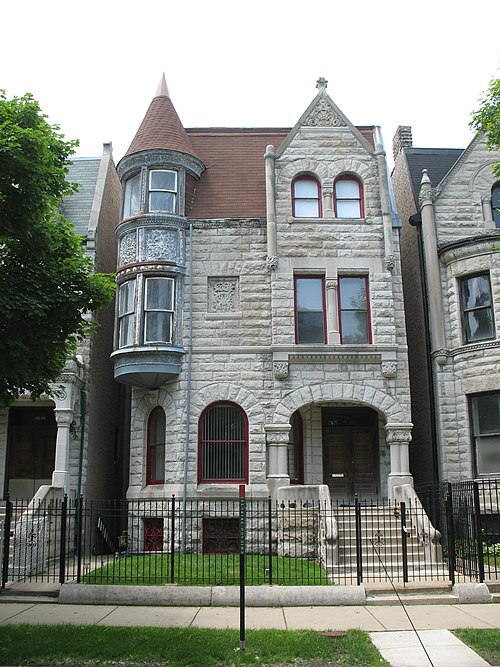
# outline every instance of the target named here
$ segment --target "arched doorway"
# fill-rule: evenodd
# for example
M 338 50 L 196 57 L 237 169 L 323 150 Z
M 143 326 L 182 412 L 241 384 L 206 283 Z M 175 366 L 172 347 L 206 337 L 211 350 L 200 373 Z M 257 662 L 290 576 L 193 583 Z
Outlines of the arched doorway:
M 323 482 L 329 486 L 332 498 L 352 500 L 356 494 L 361 498 L 378 498 L 380 484 L 379 465 L 378 414 L 375 410 L 365 407 L 323 407 L 322 412 L 323 459 Z

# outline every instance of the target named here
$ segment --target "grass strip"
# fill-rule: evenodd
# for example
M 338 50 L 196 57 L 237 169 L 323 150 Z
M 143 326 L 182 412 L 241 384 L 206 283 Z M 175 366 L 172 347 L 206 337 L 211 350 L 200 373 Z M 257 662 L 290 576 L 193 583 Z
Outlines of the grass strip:
M 481 656 L 481 657 L 492 665 L 500 665 L 500 629 L 458 629 L 453 631 L 455 635 Z
M 174 578 L 171 582 L 171 560 L 168 554 L 150 554 L 152 555 L 127 556 L 104 565 L 84 575 L 81 582 L 89 584 L 160 585 L 167 583 L 175 583 L 179 585 L 239 585 L 239 554 L 174 554 Z M 332 585 L 324 569 L 315 561 L 297 558 L 272 556 L 272 583 L 276 585 L 296 586 L 301 585 Z M 247 585 L 261 585 L 270 583 L 268 556 L 258 555 L 247 555 L 245 568 Z
M 367 633 L 357 630 L 350 630 L 343 636 L 332 638 L 313 631 L 254 630 L 247 632 L 245 652 L 239 652 L 239 631 L 231 629 L 120 627 L 59 625 L 3 625 L 0 649 L 0 665 L 79 666 L 91 667 L 109 665 L 151 667 L 155 666 L 170 667 L 203 667 L 252 665 L 267 666 L 299 663 L 301 667 L 348 666 L 362 667 L 387 665 L 371 642 Z

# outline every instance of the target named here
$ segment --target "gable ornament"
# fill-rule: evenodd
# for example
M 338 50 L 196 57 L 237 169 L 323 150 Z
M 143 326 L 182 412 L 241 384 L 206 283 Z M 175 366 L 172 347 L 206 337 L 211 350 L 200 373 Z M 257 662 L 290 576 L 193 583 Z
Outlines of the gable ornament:
M 315 107 L 309 116 L 305 121 L 304 125 L 311 127 L 341 127 L 346 125 L 345 121 L 337 114 L 329 103 L 325 99 L 321 99 Z

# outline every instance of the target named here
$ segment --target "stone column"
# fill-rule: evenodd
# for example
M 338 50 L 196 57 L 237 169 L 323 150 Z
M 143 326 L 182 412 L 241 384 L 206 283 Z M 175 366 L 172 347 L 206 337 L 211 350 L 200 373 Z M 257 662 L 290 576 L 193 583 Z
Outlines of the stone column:
M 495 229 L 495 223 L 493 217 L 492 203 L 491 199 L 491 195 L 486 194 L 482 196 L 481 200 L 482 206 L 483 217 L 485 224 L 485 229 Z
M 333 180 L 329 179 L 325 179 L 322 185 L 323 205 L 323 218 L 328 219 L 334 219 L 333 194 Z
M 327 320 L 327 344 L 336 345 L 340 344 L 339 322 L 338 311 L 338 278 L 327 278 L 326 283 Z
M 264 156 L 265 162 L 266 205 L 267 227 L 267 266 L 269 270 L 275 270 L 277 266 L 277 236 L 276 223 L 275 200 L 275 150 L 272 145 L 268 145 Z
M 419 195 L 419 203 L 421 208 L 422 230 L 422 235 L 429 309 L 429 317 L 431 340 L 431 351 L 440 365 L 446 364 L 444 317 L 442 290 L 434 209 L 434 195 L 428 172 L 424 168 L 421 183 L 421 187 Z
M 265 425 L 266 439 L 268 450 L 268 467 L 267 482 L 270 494 L 275 498 L 277 489 L 284 486 L 289 486 L 290 480 L 288 473 L 288 453 L 289 433 L 292 425 L 288 424 L 269 424 Z
M 375 127 L 375 134 L 376 138 L 375 149 L 375 153 L 377 161 L 379 188 L 380 192 L 384 235 L 384 262 L 387 270 L 392 271 L 394 264 L 394 256 L 391 205 L 389 190 L 388 175 L 385 150 L 383 146 L 381 132 L 379 127 Z
M 413 478 L 409 469 L 409 444 L 411 440 L 411 431 L 413 424 L 409 423 L 395 424 L 389 423 L 385 425 L 386 435 L 386 441 L 390 448 L 390 453 L 391 469 L 388 481 L 388 497 L 393 500 L 393 490 L 395 486 L 399 486 L 403 484 L 409 484 L 413 487 Z
M 67 489 L 68 485 L 69 459 L 70 439 L 70 426 L 74 417 L 74 411 L 69 408 L 55 409 L 55 415 L 58 429 L 56 440 L 55 464 L 52 476 L 52 486 Z

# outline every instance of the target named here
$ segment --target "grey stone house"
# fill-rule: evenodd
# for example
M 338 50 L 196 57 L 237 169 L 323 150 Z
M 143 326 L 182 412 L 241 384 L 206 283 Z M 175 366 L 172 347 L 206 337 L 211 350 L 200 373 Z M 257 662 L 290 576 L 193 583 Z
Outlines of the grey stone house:
M 0 497 L 5 498 L 8 493 L 12 500 L 29 500 L 35 496 L 38 501 L 51 496 L 54 489 L 66 492 L 73 498 L 78 492 L 90 498 L 113 498 L 122 493 L 127 461 L 123 461 L 123 430 L 120 426 L 120 403 L 123 390 L 114 380 L 109 355 L 111 351 L 114 313 L 110 306 L 93 315 L 99 324 L 96 334 L 83 342 L 73 358 L 68 359 L 63 374 L 54 385 L 52 394 L 34 402 L 29 395 L 23 396 L 9 408 L 0 408 Z M 100 158 L 75 158 L 69 169 L 68 180 L 79 184 L 79 191 L 62 202 L 61 212 L 72 221 L 98 271 L 113 272 L 116 264 L 116 248 L 114 232 L 121 204 L 121 187 L 112 158 L 111 145 L 106 143 Z
M 326 80 L 319 79 L 317 94 L 293 128 L 185 129 L 176 113 L 163 79 L 128 151 L 116 167 L 123 186 L 123 209 L 118 227 L 117 304 L 113 359 L 115 380 L 131 388 L 129 498 L 202 497 L 237 496 L 239 484 L 246 484 L 250 495 L 264 497 L 282 487 L 318 488 L 326 484 L 333 498 L 388 498 L 400 484 L 413 485 L 408 456 L 412 429 L 399 242 L 400 222 L 393 210 L 386 160 L 378 126 L 355 127 L 326 93 Z
M 500 184 L 493 176 L 492 165 L 500 160 L 500 153 L 487 150 L 484 136 L 476 136 L 466 149 L 413 148 L 410 127 L 399 127 L 394 140 L 395 167 L 392 175 L 398 211 L 402 219 L 401 250 L 408 336 L 413 415 L 415 424 L 410 459 L 417 484 L 437 479 L 446 480 L 497 477 L 500 473 L 500 352 L 498 303 L 500 298 L 500 216 L 499 212 Z

